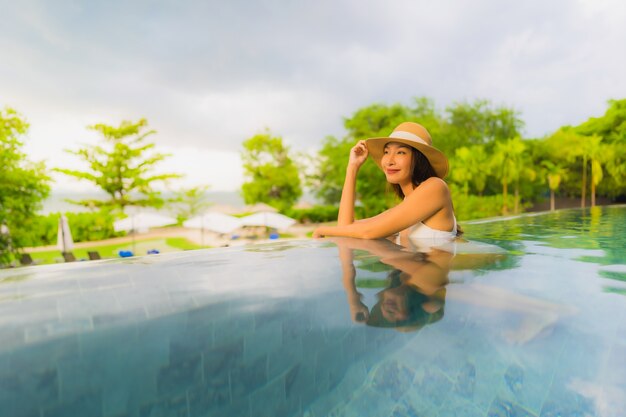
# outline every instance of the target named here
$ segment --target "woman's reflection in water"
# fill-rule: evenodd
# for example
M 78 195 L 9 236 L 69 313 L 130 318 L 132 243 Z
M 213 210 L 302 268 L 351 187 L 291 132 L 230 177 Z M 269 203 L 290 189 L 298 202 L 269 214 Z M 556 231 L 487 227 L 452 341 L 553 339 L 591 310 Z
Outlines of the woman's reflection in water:
M 452 242 L 430 248 L 427 253 L 419 252 L 397 245 L 386 239 L 372 240 L 349 238 L 330 238 L 338 247 L 343 279 L 352 318 L 355 321 L 378 327 L 392 327 L 400 331 L 413 331 L 443 318 L 446 297 L 469 304 L 477 305 L 480 309 L 507 311 L 520 314 L 520 325 L 504 332 L 504 336 L 510 343 L 523 343 L 529 341 L 551 326 L 560 318 L 575 313 L 577 309 L 539 298 L 512 292 L 506 289 L 477 283 L 458 285 L 447 287 L 449 270 L 480 268 L 496 262 L 505 256 L 502 250 L 494 246 L 464 241 Z M 386 279 L 386 288 L 377 294 L 378 301 L 370 310 L 362 301 L 362 296 L 357 290 L 355 279 L 354 250 L 366 251 L 393 269 Z M 457 247 L 461 247 L 466 251 L 461 254 L 456 254 Z
M 333 241 L 338 245 L 343 274 L 343 283 L 346 291 L 352 318 L 355 321 L 378 327 L 393 327 L 400 331 L 414 331 L 430 323 L 436 322 L 443 317 L 448 274 L 453 254 L 442 250 L 433 250 L 427 254 L 418 252 L 403 251 L 401 247 L 385 239 L 377 240 L 370 240 L 347 238 L 334 238 Z M 388 274 L 385 288 L 377 294 L 378 301 L 370 310 L 363 303 L 355 284 L 356 271 L 354 264 L 354 250 L 363 250 L 380 258 L 381 262 L 393 268 Z

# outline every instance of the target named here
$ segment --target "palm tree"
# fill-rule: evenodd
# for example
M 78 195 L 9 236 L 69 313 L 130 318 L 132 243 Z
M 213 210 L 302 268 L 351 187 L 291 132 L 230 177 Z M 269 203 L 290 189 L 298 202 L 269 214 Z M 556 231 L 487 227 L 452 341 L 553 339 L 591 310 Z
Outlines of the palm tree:
M 469 147 L 462 147 L 457 149 L 455 153 L 454 164 L 454 168 L 452 171 L 452 180 L 463 186 L 464 193 L 467 197 L 469 193 L 470 183 L 473 187 L 481 196 L 486 185 L 486 180 L 489 173 L 488 158 L 483 145 L 476 145 Z
M 534 177 L 534 170 L 529 168 L 528 159 L 524 157 L 524 152 L 526 147 L 521 138 L 517 137 L 503 142 L 496 142 L 492 162 L 497 171 L 500 176 L 500 180 L 503 188 L 503 200 L 502 215 L 508 214 L 508 207 L 507 203 L 508 195 L 508 186 L 511 182 L 515 184 L 515 203 L 514 212 L 519 213 L 519 181 L 522 174 L 527 174 L 531 177 Z
M 603 138 L 600 136 L 594 135 L 588 138 L 588 142 L 586 147 L 591 165 L 591 206 L 594 207 L 596 202 L 596 188 L 603 178 L 603 170 L 602 165 L 605 161 L 615 159 L 610 156 L 612 148 L 601 143 Z
M 558 189 L 562 180 L 564 180 L 567 176 L 568 170 L 557 164 L 556 164 L 549 160 L 544 160 L 540 163 L 544 166 L 546 175 L 548 180 L 548 184 L 550 191 L 550 210 L 555 212 L 555 193 Z

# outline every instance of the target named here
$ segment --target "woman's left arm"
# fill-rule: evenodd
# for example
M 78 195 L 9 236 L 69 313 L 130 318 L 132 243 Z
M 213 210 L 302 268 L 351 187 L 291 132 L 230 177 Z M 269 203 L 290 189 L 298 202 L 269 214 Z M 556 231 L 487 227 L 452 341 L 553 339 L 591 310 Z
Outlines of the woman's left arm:
M 386 237 L 405 229 L 432 216 L 444 207 L 450 200 L 449 190 L 445 182 L 437 178 L 430 178 L 422 183 L 408 196 L 401 203 L 366 222 L 357 222 L 342 226 L 322 226 L 316 229 L 313 235 L 314 237 L 333 236 L 338 236 L 373 239 Z

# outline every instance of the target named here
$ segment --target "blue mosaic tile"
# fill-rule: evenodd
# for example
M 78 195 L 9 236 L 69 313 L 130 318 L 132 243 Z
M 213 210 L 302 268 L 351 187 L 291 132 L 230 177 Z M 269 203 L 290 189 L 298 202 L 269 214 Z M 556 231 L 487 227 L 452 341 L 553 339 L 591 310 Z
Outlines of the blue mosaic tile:
M 180 396 L 165 398 L 142 405 L 139 410 L 139 417 L 189 417 L 189 409 L 186 395 L 182 395 Z
M 217 385 L 213 379 L 208 384 L 195 386 L 189 389 L 187 395 L 189 403 L 189 417 L 222 416 L 249 416 L 249 405 L 247 399 L 238 401 L 231 405 L 230 398 L 230 391 L 227 380 L 225 385 Z
M 254 323 L 253 317 L 250 315 L 232 315 L 227 318 L 214 322 L 214 338 L 216 346 L 226 343 L 240 341 L 244 335 L 253 331 Z
M 87 392 L 76 398 L 72 401 L 60 403 L 60 404 L 43 409 L 42 417 L 56 417 L 79 416 L 85 416 L 102 417 L 102 399 L 100 391 L 94 392 Z
M 37 408 L 43 405 L 51 406 L 59 402 L 58 385 L 58 378 L 56 370 L 52 369 L 44 369 L 37 372 L 8 374 L 4 373 L 0 374 L 0 410 L 5 410 L 3 414 L 10 410 L 11 415 L 29 415 L 35 412 L 39 413 Z
M 453 388 L 453 383 L 444 373 L 437 369 L 430 367 L 425 369 L 420 369 L 416 374 L 414 386 L 412 389 L 420 391 L 431 403 L 438 407 L 442 405 Z
M 437 414 L 438 417 L 485 417 L 485 412 L 466 399 L 450 396 L 438 411 Z M 425 414 L 429 416 L 434 414 Z
M 56 361 L 67 358 L 77 358 L 80 354 L 80 349 L 78 339 L 75 335 L 58 339 L 52 339 L 40 344 L 35 345 L 25 346 L 11 353 L 10 366 L 11 370 L 18 372 L 28 372 L 33 369 L 40 369 L 49 367 Z
M 169 365 L 161 368 L 157 376 L 157 391 L 159 396 L 166 396 L 179 394 L 195 384 L 198 384 L 202 379 L 202 362 L 200 354 L 194 357 L 188 358 L 181 361 L 173 362 Z
M 540 417 L 557 417 L 565 415 L 580 416 L 593 416 L 597 414 L 593 400 L 582 395 L 573 389 L 573 385 L 577 380 L 571 379 L 565 384 L 557 383 L 553 383 L 545 401 L 541 407 Z
M 346 405 L 337 410 L 337 415 L 342 416 L 342 415 L 359 417 L 376 416 L 386 416 L 390 414 L 396 406 L 396 401 L 387 395 L 378 391 L 374 387 L 369 387 L 364 389 L 360 392 Z
M 204 351 L 210 350 L 214 344 L 214 337 L 213 326 L 207 322 L 205 326 L 192 330 L 188 329 L 177 331 L 172 337 L 169 344 L 170 352 L 170 362 L 177 362 L 200 355 Z
M 265 417 L 286 416 L 299 409 L 299 402 L 295 402 L 287 403 L 285 393 L 285 386 L 283 378 L 278 378 L 264 385 L 259 385 L 260 388 L 250 395 L 249 399 L 250 401 L 251 415 L 257 417 Z
M 302 337 L 311 331 L 313 327 L 310 317 L 305 315 L 300 314 L 296 313 L 283 318 L 282 325 L 282 339 L 284 344 L 289 346 L 302 343 Z
M 263 355 L 249 362 L 245 362 L 230 369 L 230 381 L 231 397 L 232 403 L 244 398 L 257 389 L 265 386 L 268 382 L 267 373 L 267 356 Z M 284 386 L 282 386 L 283 395 L 284 397 Z
M 317 399 L 318 395 L 315 388 L 315 371 L 313 365 L 308 362 L 302 362 L 301 364 L 295 365 L 286 373 L 284 378 L 285 388 L 285 394 L 288 401 L 293 401 L 299 399 L 303 409 L 307 407 Z
M 474 364 L 466 361 L 457 375 L 456 380 L 454 386 L 454 391 L 459 395 L 465 398 L 473 398 L 476 385 L 476 368 Z
M 373 389 L 397 401 L 411 386 L 415 375 L 415 371 L 399 363 L 394 359 L 382 363 L 375 371 L 372 382 L 372 389 Z
M 301 354 L 301 350 L 299 345 L 293 346 L 286 346 L 283 342 L 283 345 L 272 351 L 268 354 L 268 378 L 272 379 L 289 370 L 295 365 L 299 364 L 304 359 Z
M 510 402 L 501 398 L 496 398 L 493 402 L 488 412 L 487 417 L 536 417 L 536 415 L 518 405 Z
M 262 326 L 258 326 L 251 332 L 244 335 L 244 356 L 245 360 L 250 360 L 261 355 L 266 355 L 280 347 L 282 343 L 282 326 L 281 322 L 276 320 Z

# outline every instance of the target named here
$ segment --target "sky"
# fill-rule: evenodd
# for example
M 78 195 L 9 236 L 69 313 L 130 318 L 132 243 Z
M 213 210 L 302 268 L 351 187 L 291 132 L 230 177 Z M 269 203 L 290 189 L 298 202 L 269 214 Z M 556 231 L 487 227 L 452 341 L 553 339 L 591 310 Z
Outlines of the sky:
M 524 137 L 541 137 L 565 125 L 574 125 L 604 113 L 609 99 L 626 98 L 626 3 L 621 0 L 530 0 L 525 2 L 496 0 L 344 0 L 118 1 L 0 1 L 0 107 L 16 108 L 30 123 L 24 150 L 32 160 L 45 160 L 48 167 L 82 167 L 78 159 L 65 151 L 96 143 L 99 136 L 85 127 L 98 123 L 117 125 L 123 120 L 136 121 L 144 116 L 157 134 L 150 137 L 160 151 L 171 154 L 158 171 L 183 173 L 186 177 L 170 185 L 174 188 L 208 185 L 215 191 L 238 191 L 244 179 L 239 154 L 244 140 L 268 128 L 296 152 L 316 152 L 325 136 L 344 136 L 343 120 L 360 108 L 373 104 L 411 103 L 414 97 L 429 96 L 440 110 L 453 103 L 483 99 L 518 110 L 526 125 Z M 53 192 L 93 191 L 93 185 L 54 173 Z

